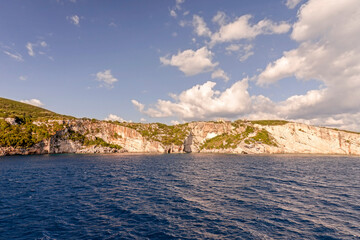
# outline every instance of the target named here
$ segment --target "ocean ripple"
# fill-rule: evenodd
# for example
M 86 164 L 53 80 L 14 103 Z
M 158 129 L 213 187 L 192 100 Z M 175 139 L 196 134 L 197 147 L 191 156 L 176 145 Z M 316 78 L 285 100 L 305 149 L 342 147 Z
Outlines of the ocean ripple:
M 0 158 L 0 239 L 200 239 L 360 239 L 360 159 L 356 157 L 330 156 L 252 156 L 196 154 L 162 155 L 70 155 L 20 156 Z

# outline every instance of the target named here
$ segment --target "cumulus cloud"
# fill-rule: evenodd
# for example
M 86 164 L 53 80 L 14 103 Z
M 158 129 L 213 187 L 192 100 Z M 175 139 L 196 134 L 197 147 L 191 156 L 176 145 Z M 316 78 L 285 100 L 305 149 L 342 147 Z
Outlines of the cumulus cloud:
M 229 81 L 230 78 L 229 77 L 222 69 L 218 69 L 216 70 L 211 74 L 211 78 L 214 79 L 218 78 L 222 79 L 226 82 Z
M 127 121 L 122 118 L 114 114 L 110 114 L 104 119 L 107 121 L 114 121 L 125 122 Z
M 321 89 L 314 89 L 303 95 L 293 96 L 287 100 L 282 108 L 282 112 L 287 112 L 289 116 L 293 118 L 312 119 L 327 119 L 332 116 L 352 116 L 357 115 L 360 111 L 358 104 L 360 101 L 360 47 L 357 40 L 360 39 L 360 28 L 358 23 L 360 22 L 360 2 L 355 0 L 334 1 L 318 0 L 311 0 L 302 6 L 298 15 L 298 21 L 294 24 L 291 37 L 300 44 L 296 49 L 284 52 L 282 57 L 269 64 L 263 72 L 258 77 L 257 84 L 262 85 L 268 85 L 284 78 L 294 76 L 300 80 L 310 80 L 315 79 L 322 82 L 324 87 Z
M 303 0 L 287 0 L 285 4 L 289 9 L 293 9 Z
M 178 67 L 180 71 L 182 71 L 185 75 L 190 76 L 205 72 L 212 71 L 218 64 L 218 62 L 212 63 L 213 53 L 205 47 L 203 47 L 195 51 L 190 49 L 181 52 L 179 51 L 177 55 L 174 55 L 169 58 L 167 57 L 160 57 L 161 64 L 168 65 Z
M 44 105 L 40 100 L 36 99 L 31 99 L 29 100 L 21 100 L 20 102 L 32 105 L 39 107 L 43 106 Z
M 135 100 L 131 100 L 132 104 L 137 108 L 139 112 L 143 112 L 144 108 L 144 105 Z
M 159 100 L 154 106 L 142 111 L 144 113 L 152 117 L 167 117 L 176 116 L 184 120 L 188 120 L 211 119 L 216 118 L 219 116 L 230 117 L 234 117 L 247 112 L 249 110 L 250 102 L 250 97 L 247 91 L 248 83 L 248 79 L 244 79 L 237 82 L 223 92 L 220 92 L 214 89 L 216 83 L 209 81 L 201 85 L 197 85 L 189 89 L 184 91 L 178 95 L 172 95 L 173 101 Z
M 3 51 L 3 53 L 7 55 L 13 59 L 19 62 L 20 62 L 24 61 L 22 55 L 16 52 L 14 53 L 12 53 L 8 51 Z
M 280 34 L 288 32 L 290 29 L 290 25 L 285 22 L 276 23 L 270 20 L 266 19 L 262 20 L 255 24 L 250 23 L 252 16 L 248 14 L 239 17 L 234 21 L 230 23 L 221 26 L 218 32 L 215 32 L 211 37 L 211 45 L 218 43 L 225 42 L 229 42 L 237 40 L 246 39 L 252 39 L 261 34 Z
M 76 26 L 79 26 L 80 24 L 80 17 L 78 15 L 74 15 L 72 16 L 67 16 L 66 18 L 68 21 Z
M 199 36 L 211 37 L 211 32 L 209 28 L 207 27 L 205 22 L 202 17 L 198 16 L 199 15 L 194 15 L 193 18 L 193 22 L 192 22 L 194 29 L 195 33 Z
M 178 94 L 171 95 L 172 99 L 168 100 L 159 99 L 155 104 L 146 107 L 142 104 L 141 112 L 153 117 L 177 117 L 182 120 L 194 120 L 224 118 L 239 118 L 257 119 L 262 118 L 295 120 L 311 124 L 341 128 L 359 131 L 360 127 L 358 120 L 360 116 L 359 104 L 360 100 L 360 46 L 358 42 L 360 38 L 360 2 L 355 0 L 331 1 L 323 0 L 310 0 L 299 9 L 297 22 L 293 26 L 291 38 L 298 43 L 297 47 L 284 53 L 280 58 L 270 63 L 266 67 L 256 78 L 256 84 L 263 86 L 272 84 L 282 79 L 295 76 L 299 81 L 316 80 L 322 84 L 318 89 L 313 89 L 303 94 L 291 96 L 283 101 L 275 102 L 269 98 L 261 95 L 250 96 L 248 92 L 248 79 L 236 82 L 230 87 L 222 91 L 216 90 L 216 83 L 209 81 L 201 85 L 196 85 Z M 277 29 L 268 26 L 273 25 L 277 27 L 281 25 L 266 22 L 250 25 L 247 17 L 225 25 L 230 28 L 233 24 L 250 28 L 248 32 L 234 36 L 226 29 L 220 30 L 219 42 L 256 36 L 257 32 L 253 29 L 263 29 L 259 32 L 267 31 L 277 33 L 289 30 L 289 26 Z M 184 66 L 177 58 L 184 60 L 183 54 L 193 59 L 195 51 L 190 50 L 188 54 L 180 53 L 169 59 L 165 58 L 167 65 Z M 245 45 L 231 44 L 225 49 L 232 54 L 243 50 Z M 210 58 L 207 65 L 210 65 L 212 70 L 217 69 Z M 184 72 L 198 73 L 203 70 L 191 71 L 183 68 Z M 250 53 L 252 47 L 247 47 Z M 264 31 L 264 24 L 268 30 Z
M 264 19 L 256 23 L 252 23 L 251 20 L 253 16 L 249 14 L 243 15 L 237 18 L 233 22 L 228 23 L 228 18 L 224 12 L 218 11 L 216 15 L 212 18 L 212 22 L 217 24 L 219 27 L 218 31 L 212 32 L 207 26 L 203 18 L 197 15 L 193 15 L 192 26 L 193 24 L 194 31 L 198 36 L 207 37 L 211 40 L 208 44 L 211 47 L 218 43 L 230 42 L 242 40 L 249 40 L 254 39 L 257 35 L 262 35 L 281 34 L 286 33 L 290 30 L 291 26 L 290 24 L 284 21 L 278 22 L 274 22 L 268 19 Z M 184 26 L 186 24 L 181 24 Z
M 101 72 L 96 73 L 96 80 L 100 82 L 101 84 L 100 86 L 102 87 L 113 88 L 114 83 L 118 81 L 111 73 L 111 70 L 109 69 L 107 70 L 102 71 L 104 72 L 99 71 Z
M 20 77 L 19 75 L 19 80 L 23 81 L 27 80 L 27 77 L 22 75 Z

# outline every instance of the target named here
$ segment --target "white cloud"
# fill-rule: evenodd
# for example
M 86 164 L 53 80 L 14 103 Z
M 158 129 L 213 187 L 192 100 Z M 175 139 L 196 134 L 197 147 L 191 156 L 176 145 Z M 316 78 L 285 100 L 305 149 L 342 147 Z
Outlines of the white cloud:
M 234 52 L 236 52 L 240 50 L 242 46 L 242 44 L 232 44 L 230 45 L 225 48 L 229 53 Z
M 176 9 L 181 10 L 182 9 L 181 5 L 186 1 L 184 0 L 176 0 L 176 7 L 175 5 Z
M 184 0 L 177 0 L 175 1 L 175 5 L 172 9 L 168 10 L 170 11 L 170 16 L 174 17 L 175 18 L 176 18 L 178 14 L 177 14 L 176 10 L 177 11 L 183 10 L 182 9 L 181 5 L 186 1 Z M 189 13 L 185 12 L 184 15 L 186 15 Z
M 285 101 L 280 109 L 283 114 L 296 119 L 318 119 L 328 119 L 334 116 L 343 116 L 346 118 L 350 116 L 357 115 L 360 111 L 359 107 L 360 97 L 360 48 L 358 41 L 360 38 L 360 28 L 358 23 L 360 22 L 360 2 L 355 0 L 334 1 L 320 0 L 311 0 L 299 10 L 298 21 L 294 24 L 291 36 L 293 39 L 299 42 L 299 48 L 284 52 L 283 56 L 267 66 L 265 70 L 258 77 L 257 84 L 262 85 L 268 85 L 284 78 L 294 76 L 300 80 L 309 80 L 314 79 L 323 83 L 323 88 L 319 89 L 314 89 L 303 95 L 294 96 Z
M 144 105 L 135 100 L 131 100 L 131 101 L 136 108 L 137 108 L 139 112 L 143 112 L 144 108 Z
M 223 92 L 220 92 L 214 89 L 216 83 L 209 81 L 201 85 L 197 85 L 189 89 L 184 91 L 178 95 L 173 95 L 173 101 L 159 100 L 155 106 L 142 111 L 144 113 L 152 117 L 167 117 L 176 116 L 184 120 L 215 119 L 219 116 L 228 117 L 234 117 L 245 113 L 249 110 L 250 102 L 250 97 L 247 91 L 248 83 L 248 79 L 246 79 L 237 82 Z
M 193 22 L 192 22 L 194 29 L 195 33 L 199 36 L 209 37 L 211 36 L 211 32 L 207 26 L 206 25 L 205 21 L 200 16 L 196 15 L 194 15 L 193 18 Z
M 35 47 L 36 48 L 42 47 L 43 49 L 47 47 L 49 45 L 44 41 L 38 41 L 34 43 L 28 42 L 27 43 L 25 47 L 27 48 L 28 52 L 28 53 L 30 56 L 34 56 L 36 55 L 35 51 Z M 42 51 L 37 52 L 41 55 L 46 55 L 46 53 Z
M 148 121 L 144 118 L 141 118 L 140 121 L 141 122 L 145 122 Z
M 27 77 L 22 75 L 20 77 L 19 75 L 19 80 L 23 81 L 27 80 Z
M 239 61 L 242 62 L 246 61 L 250 56 L 254 55 L 254 52 L 250 51 L 245 52 L 243 55 L 242 54 L 239 58 Z
M 13 59 L 19 62 L 20 62 L 24 61 L 22 55 L 16 52 L 17 53 L 11 53 L 7 51 L 3 51 L 3 53 L 7 55 Z
M 42 47 L 46 47 L 47 45 L 48 44 L 44 41 L 41 41 L 40 44 Z
M 168 65 L 178 67 L 180 71 L 182 71 L 185 75 L 190 76 L 205 72 L 212 71 L 218 64 L 217 62 L 213 63 L 212 61 L 213 53 L 205 47 L 203 47 L 195 51 L 190 49 L 180 52 L 176 55 L 171 56 L 171 58 L 165 57 L 160 57 L 161 64 Z
M 122 118 L 114 114 L 110 114 L 104 119 L 107 121 L 114 121 L 125 122 L 127 121 Z
M 220 11 L 218 11 L 216 15 L 213 17 L 212 22 L 219 24 L 221 26 L 226 24 L 226 14 L 224 12 Z
M 177 16 L 177 12 L 176 14 L 175 10 L 171 9 L 173 10 L 170 10 L 170 16 L 174 17 L 175 19 Z
M 80 24 L 80 17 L 78 15 L 74 15 L 72 16 L 67 16 L 66 19 L 73 24 L 77 26 L 81 25 Z
M 288 32 L 290 29 L 290 25 L 285 22 L 275 23 L 270 20 L 265 19 L 258 22 L 259 23 L 253 24 L 249 23 L 249 20 L 253 17 L 249 15 L 244 15 L 238 18 L 233 22 L 221 26 L 218 32 L 214 33 L 211 37 L 211 45 L 218 43 L 225 42 L 229 42 L 237 40 L 246 39 L 252 39 L 261 34 L 280 34 Z
M 104 86 L 109 88 L 113 88 L 114 83 L 118 81 L 113 75 L 112 77 L 111 70 L 109 69 L 107 70 L 102 71 L 104 72 L 98 72 L 96 75 L 96 80 L 100 82 L 101 82 L 101 85 L 99 86 L 103 87 Z
M 171 125 L 176 125 L 180 124 L 180 122 L 176 120 L 171 120 L 170 124 L 171 122 Z
M 287 0 L 285 4 L 289 9 L 293 9 L 303 0 Z
M 248 92 L 248 79 L 236 82 L 230 87 L 222 91 L 215 90 L 216 82 L 209 81 L 201 85 L 196 85 L 178 94 L 172 94 L 170 100 L 159 99 L 154 105 L 145 106 L 134 100 L 133 104 L 142 112 L 152 117 L 177 117 L 182 120 L 205 120 L 221 118 L 274 119 L 284 119 L 300 121 L 311 124 L 343 128 L 360 131 L 360 119 L 360 47 L 358 43 L 360 38 L 360 2 L 356 0 L 330 1 L 326 0 L 310 0 L 298 11 L 298 19 L 294 26 L 290 37 L 298 43 L 298 47 L 283 53 L 283 56 L 269 64 L 256 78 L 256 84 L 261 85 L 269 85 L 285 78 L 294 76 L 299 80 L 317 80 L 322 84 L 320 88 L 310 90 L 303 94 L 291 96 L 282 101 L 275 102 L 265 96 L 259 95 L 250 96 Z M 275 23 L 269 20 L 263 20 L 254 24 L 249 23 L 250 15 L 245 15 L 230 23 L 222 23 L 219 31 L 211 36 L 213 43 L 229 42 L 242 39 L 251 39 L 260 34 L 275 34 L 287 32 L 291 27 L 285 22 Z M 204 46 L 201 55 L 198 51 L 187 50 L 171 57 L 162 57 L 161 62 L 165 65 L 176 66 L 187 75 L 194 75 L 205 71 L 217 71 L 216 65 L 212 61 L 213 53 Z M 248 57 L 252 52 L 253 44 L 230 44 L 226 48 L 229 54 L 239 54 L 239 59 Z M 198 58 L 203 59 L 206 64 L 199 64 Z
M 231 54 L 235 52 L 238 54 L 239 60 L 241 62 L 243 62 L 248 59 L 248 58 L 254 54 L 255 53 L 251 50 L 253 49 L 253 45 L 251 44 L 232 44 L 224 48 L 227 50 L 227 54 Z
M 39 107 L 43 106 L 44 105 L 40 100 L 36 99 L 31 99 L 29 100 L 21 100 L 20 102 L 32 105 Z
M 33 44 L 29 42 L 26 44 L 27 51 L 28 49 L 28 54 L 31 56 L 35 56 L 35 53 L 33 49 Z
M 214 79 L 218 78 L 222 79 L 226 82 L 229 81 L 230 78 L 229 77 L 222 69 L 218 69 L 216 70 L 211 74 L 211 78 Z

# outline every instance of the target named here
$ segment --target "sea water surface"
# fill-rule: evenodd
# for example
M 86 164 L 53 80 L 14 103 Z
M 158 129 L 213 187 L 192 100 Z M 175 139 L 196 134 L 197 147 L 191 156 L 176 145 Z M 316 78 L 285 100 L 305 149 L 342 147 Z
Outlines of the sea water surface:
M 180 154 L 176 155 L 57 155 L 0 157 L 0 239 L 360 239 L 360 159 L 356 157 L 330 156 L 258 156 L 236 155 Z

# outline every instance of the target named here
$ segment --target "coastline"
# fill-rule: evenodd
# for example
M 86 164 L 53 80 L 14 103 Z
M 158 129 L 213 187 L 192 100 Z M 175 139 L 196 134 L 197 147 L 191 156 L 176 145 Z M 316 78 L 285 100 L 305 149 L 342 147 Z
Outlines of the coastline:
M 97 156 L 101 155 L 110 156 L 130 156 L 147 155 L 151 156 L 152 155 L 206 155 L 226 155 L 249 156 L 274 156 L 278 157 L 285 156 L 283 157 L 299 156 L 306 157 L 321 156 L 338 157 L 342 157 L 344 156 L 349 157 L 360 158 L 360 154 L 339 154 L 333 153 L 329 154 L 323 153 L 257 153 L 243 154 L 239 153 L 221 152 L 193 152 L 189 153 L 183 152 L 171 153 L 149 152 L 128 152 L 106 153 L 82 153 L 65 152 L 61 153 L 57 153 L 27 154 L 10 154 L 0 155 L 0 158 L 15 156 L 35 156 L 68 155 L 66 154 L 73 155 L 78 155 L 82 156 L 86 155 L 91 156 Z

